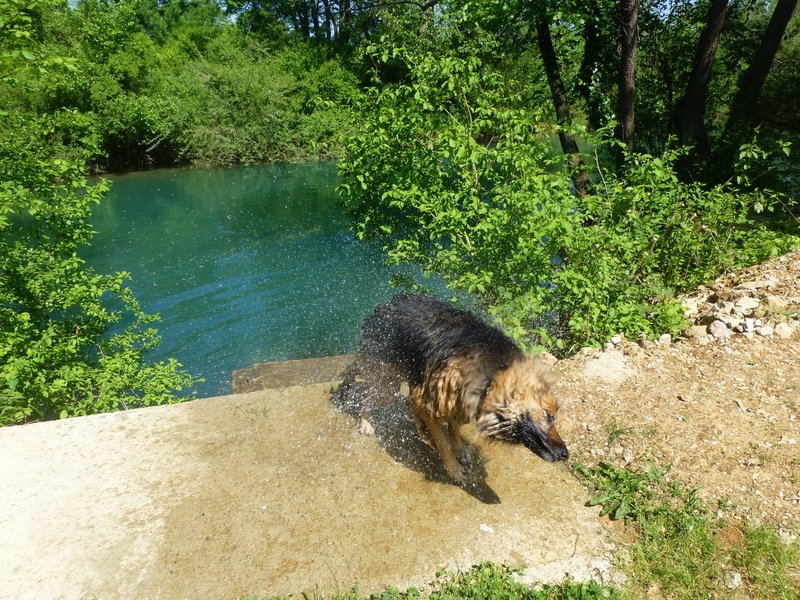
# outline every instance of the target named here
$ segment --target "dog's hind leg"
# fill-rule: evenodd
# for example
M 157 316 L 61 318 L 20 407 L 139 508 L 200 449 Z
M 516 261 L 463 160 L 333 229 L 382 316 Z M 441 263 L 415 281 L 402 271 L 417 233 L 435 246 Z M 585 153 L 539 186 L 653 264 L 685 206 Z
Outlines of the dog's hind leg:
M 427 432 L 428 436 L 428 441 L 440 455 L 448 475 L 459 484 L 463 482 L 461 465 L 456 457 L 444 432 L 439 422 L 427 409 L 422 386 L 417 386 L 411 392 L 411 403 L 415 420 L 422 436 Z M 424 430 L 420 425 L 424 425 Z
M 362 377 L 364 370 L 364 358 L 359 354 L 342 374 L 342 382 L 338 387 L 332 390 L 332 398 L 334 405 L 338 410 L 352 414 L 359 418 L 359 432 L 365 435 L 374 435 L 374 428 L 369 421 L 369 413 L 374 400 L 375 393 L 369 383 L 357 384 L 357 380 Z

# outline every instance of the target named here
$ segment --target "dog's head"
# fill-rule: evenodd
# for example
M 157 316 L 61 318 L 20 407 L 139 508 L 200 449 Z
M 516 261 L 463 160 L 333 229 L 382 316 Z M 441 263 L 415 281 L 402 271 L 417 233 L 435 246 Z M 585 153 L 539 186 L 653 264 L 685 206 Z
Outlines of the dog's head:
M 552 462 L 567 459 L 570 453 L 554 426 L 559 403 L 550 391 L 559 378 L 541 359 L 526 356 L 499 370 L 489 386 L 480 408 L 477 425 L 480 432 L 490 438 L 523 444 L 544 460 Z

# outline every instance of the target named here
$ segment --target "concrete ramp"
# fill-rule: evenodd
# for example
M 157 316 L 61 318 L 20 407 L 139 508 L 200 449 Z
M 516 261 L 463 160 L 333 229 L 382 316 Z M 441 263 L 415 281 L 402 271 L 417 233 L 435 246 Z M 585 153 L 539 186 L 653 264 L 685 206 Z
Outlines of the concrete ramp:
M 357 585 L 362 594 L 429 582 L 440 567 L 465 569 L 483 560 L 528 566 L 527 579 L 554 581 L 569 573 L 577 579 L 591 579 L 607 568 L 607 547 L 596 509 L 585 508 L 586 494 L 562 465 L 543 462 L 523 448 L 495 444 L 487 451 L 491 459 L 477 469 L 476 482 L 462 489 L 449 483 L 436 456 L 413 435 L 412 425 L 397 417 L 374 437 L 359 436 L 353 416 L 335 411 L 330 400 L 330 381 L 104 415 L 0 429 L 0 597 L 12 599 L 99 598 L 209 599 L 298 594 L 304 591 L 345 592 Z

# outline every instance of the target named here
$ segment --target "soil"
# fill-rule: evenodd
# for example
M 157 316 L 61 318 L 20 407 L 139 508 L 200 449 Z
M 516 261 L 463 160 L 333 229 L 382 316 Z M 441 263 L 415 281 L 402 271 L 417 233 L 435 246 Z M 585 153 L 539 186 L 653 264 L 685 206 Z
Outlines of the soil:
M 530 580 L 555 581 L 568 573 L 577 579 L 613 577 L 613 547 L 597 509 L 585 506 L 590 495 L 561 463 L 544 463 L 522 448 L 499 444 L 488 446 L 470 484 L 461 489 L 449 483 L 436 456 L 416 436 L 408 417 L 388 417 L 371 437 L 359 435 L 354 417 L 335 411 L 329 397 L 335 370 L 345 359 L 277 366 L 237 377 L 245 384 L 268 389 L 175 405 L 0 429 L 0 598 L 228 598 L 347 591 L 355 584 L 363 594 L 393 586 L 425 585 L 439 568 L 466 568 L 482 559 L 527 566 Z M 756 267 L 727 275 L 687 299 L 693 324 L 684 338 L 641 343 L 615 338 L 604 350 L 586 350 L 556 366 L 561 371 L 559 429 L 574 459 L 590 466 L 604 460 L 619 466 L 646 467 L 648 461 L 672 465 L 669 477 L 696 488 L 713 507 L 722 499 L 738 519 L 775 525 L 788 537 L 797 536 L 800 515 L 800 251 Z
M 673 465 L 668 476 L 698 490 L 712 508 L 723 502 L 735 516 L 752 522 L 774 524 L 787 536 L 796 537 L 800 520 L 800 325 L 800 250 L 769 262 L 724 276 L 687 298 L 694 327 L 687 329 L 687 336 L 674 340 L 665 335 L 661 342 L 636 343 L 617 338 L 603 350 L 583 349 L 579 354 L 558 364 L 563 376 L 559 387 L 563 401 L 560 430 L 575 458 L 590 466 L 604 460 L 617 466 L 647 467 L 649 462 Z M 744 334 L 729 330 L 722 335 L 702 335 L 733 313 L 743 312 L 734 305 L 746 306 L 755 322 Z M 734 324 L 743 320 L 740 314 L 729 319 Z

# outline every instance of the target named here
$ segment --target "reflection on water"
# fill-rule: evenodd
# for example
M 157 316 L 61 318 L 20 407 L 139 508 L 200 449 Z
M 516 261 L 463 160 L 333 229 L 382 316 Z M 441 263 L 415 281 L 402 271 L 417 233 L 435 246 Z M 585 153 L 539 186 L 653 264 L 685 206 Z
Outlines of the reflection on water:
M 130 285 L 146 312 L 160 312 L 162 343 L 149 359 L 177 358 L 193 375 L 207 379 L 195 389 L 201 397 L 230 393 L 231 372 L 258 362 L 314 357 L 355 351 L 360 323 L 377 303 L 387 300 L 394 292 L 387 282 L 390 275 L 377 248 L 356 240 L 348 230 L 348 222 L 335 202 L 336 168 L 331 162 L 295 165 L 275 165 L 223 170 L 169 170 L 114 176 L 112 190 L 104 203 L 96 208 L 92 223 L 99 232 L 84 257 L 100 273 L 127 271 L 133 276 Z

